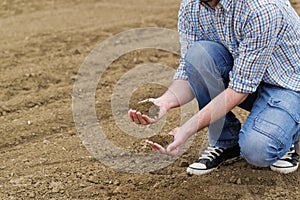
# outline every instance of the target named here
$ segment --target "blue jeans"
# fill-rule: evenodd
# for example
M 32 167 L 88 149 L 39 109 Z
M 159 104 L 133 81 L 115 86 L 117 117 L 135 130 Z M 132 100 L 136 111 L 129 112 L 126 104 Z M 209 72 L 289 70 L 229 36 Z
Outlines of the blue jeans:
M 292 144 L 298 142 L 300 129 L 300 92 L 290 90 L 264 83 L 261 83 L 255 93 L 250 94 L 246 100 L 238 106 L 251 112 L 242 127 L 240 122 L 231 111 L 224 117 L 208 127 L 208 131 L 210 143 L 213 145 L 225 148 L 229 148 L 239 144 L 241 149 L 241 155 L 250 163 L 257 166 L 269 166 L 275 162 L 280 158 L 288 151 Z M 221 44 L 209 41 L 199 41 L 192 46 L 188 51 L 185 58 L 186 64 L 186 70 L 190 85 L 198 101 L 199 109 L 201 109 L 207 104 L 216 96 L 227 88 L 229 80 L 229 73 L 232 69 L 234 60 L 228 50 Z

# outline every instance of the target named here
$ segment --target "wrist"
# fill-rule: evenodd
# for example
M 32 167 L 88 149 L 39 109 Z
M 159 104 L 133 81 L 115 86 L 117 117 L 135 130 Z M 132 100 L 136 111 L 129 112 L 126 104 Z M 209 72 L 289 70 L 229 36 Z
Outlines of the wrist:
M 167 100 L 161 97 L 157 98 L 152 100 L 154 104 L 160 107 L 164 110 L 167 111 L 171 109 L 171 106 Z

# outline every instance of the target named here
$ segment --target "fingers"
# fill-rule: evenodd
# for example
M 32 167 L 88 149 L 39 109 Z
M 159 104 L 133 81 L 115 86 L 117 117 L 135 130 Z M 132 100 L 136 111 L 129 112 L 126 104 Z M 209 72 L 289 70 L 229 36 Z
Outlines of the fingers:
M 149 101 L 154 103 L 155 98 L 154 100 L 154 98 L 150 98 L 148 99 L 147 99 L 140 101 L 141 103 L 146 102 L 148 102 Z
M 146 115 L 141 115 L 145 122 L 148 124 L 154 123 L 156 120 L 151 118 Z
M 139 112 L 137 112 L 136 114 L 137 120 L 141 123 L 139 124 L 146 125 L 148 124 L 146 120 L 144 119 L 143 115 Z
M 150 118 L 146 115 L 144 115 L 139 112 L 138 112 L 135 110 L 130 109 L 128 112 L 129 117 L 131 122 L 133 122 L 137 124 L 147 125 L 154 122 L 154 120 Z
M 141 124 L 137 116 L 137 112 L 135 110 L 131 110 L 131 108 L 128 112 L 128 114 L 130 118 L 131 121 L 137 124 Z
M 128 111 L 128 115 L 131 122 L 134 122 L 133 114 L 135 111 L 131 109 Z
M 147 140 L 146 139 L 146 143 L 150 145 L 153 149 L 163 154 L 167 154 L 166 149 L 160 145 L 151 141 Z
M 175 147 L 174 144 L 172 147 L 172 144 L 170 145 L 166 148 L 165 148 L 159 144 L 157 143 L 151 142 L 153 141 L 146 140 L 146 143 L 150 145 L 153 149 L 163 154 L 172 155 L 170 156 L 175 156 L 177 155 L 179 151 L 179 147 Z

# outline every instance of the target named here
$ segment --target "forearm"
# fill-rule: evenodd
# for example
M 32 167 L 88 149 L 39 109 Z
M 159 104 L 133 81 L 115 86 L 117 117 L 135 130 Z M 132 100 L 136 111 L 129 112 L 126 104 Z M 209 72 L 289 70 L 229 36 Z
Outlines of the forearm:
M 158 151 L 164 154 L 173 155 L 177 154 L 181 146 L 185 143 L 188 138 L 199 130 L 213 123 L 219 119 L 224 116 L 237 105 L 241 103 L 247 98 L 248 94 L 238 93 L 233 90 L 229 88 L 216 97 L 208 104 L 189 120 L 184 124 L 182 126 L 172 130 L 169 134 L 174 136 L 174 141 L 165 148 L 158 144 L 151 141 L 146 142 Z
M 168 89 L 162 96 L 158 98 L 159 100 L 160 101 L 165 103 L 167 107 L 167 110 L 186 104 L 194 98 L 194 95 L 187 80 L 174 80 L 172 84 L 170 85 Z
M 249 95 L 247 94 L 235 92 L 235 91 L 229 88 L 227 88 L 227 89 L 216 97 L 208 104 L 183 125 L 182 128 L 186 130 L 187 138 L 191 136 L 191 135 L 213 123 L 218 120 L 224 116 L 236 106 L 243 102 L 247 97 Z

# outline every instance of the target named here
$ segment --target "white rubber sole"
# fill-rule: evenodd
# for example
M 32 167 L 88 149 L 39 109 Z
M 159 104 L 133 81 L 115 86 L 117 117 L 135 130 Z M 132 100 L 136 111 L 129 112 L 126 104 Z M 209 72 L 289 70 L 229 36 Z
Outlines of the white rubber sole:
M 292 173 L 293 172 L 297 170 L 299 166 L 299 162 L 297 165 L 293 167 L 281 168 L 276 167 L 271 165 L 270 168 L 272 171 L 278 172 L 284 174 Z
M 195 169 L 188 167 L 187 170 L 187 174 L 192 175 L 199 175 L 197 176 L 202 175 L 209 173 L 214 170 L 218 168 L 214 168 L 207 170 L 203 170 Z

